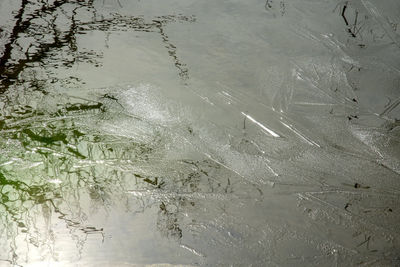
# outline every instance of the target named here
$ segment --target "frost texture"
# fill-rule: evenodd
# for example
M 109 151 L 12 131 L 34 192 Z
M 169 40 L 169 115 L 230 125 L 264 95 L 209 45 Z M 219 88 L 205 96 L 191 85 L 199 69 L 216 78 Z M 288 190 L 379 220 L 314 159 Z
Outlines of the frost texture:
M 210 1 L 73 1 L 10 1 L 0 2 L 0 265 L 39 265 L 47 263 L 51 266 L 149 264 L 226 266 L 396 266 L 400 264 L 400 233 L 398 227 L 400 219 L 400 73 L 400 2 L 363 0 L 339 1 L 290 0 Z

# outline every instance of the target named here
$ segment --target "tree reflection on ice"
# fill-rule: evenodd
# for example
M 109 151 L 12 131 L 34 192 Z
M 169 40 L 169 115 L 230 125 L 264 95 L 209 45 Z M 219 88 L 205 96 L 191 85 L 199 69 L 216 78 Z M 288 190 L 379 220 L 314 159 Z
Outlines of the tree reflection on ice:
M 19 9 L 14 18 L 15 24 L 9 33 L 0 60 L 0 89 L 3 93 L 8 87 L 17 82 L 29 83 L 34 86 L 38 81 L 35 74 L 27 80 L 21 77 L 23 71 L 27 68 L 34 66 L 59 68 L 60 64 L 65 67 L 72 67 L 75 63 L 85 62 L 93 64 L 97 67 L 101 65 L 100 61 L 102 54 L 93 50 L 87 51 L 77 48 L 77 36 L 93 31 L 102 31 L 107 32 L 132 30 L 142 32 L 155 32 L 160 34 L 169 54 L 172 58 L 181 78 L 185 80 L 188 78 L 188 70 L 183 62 L 177 57 L 176 46 L 171 43 L 164 29 L 167 24 L 173 22 L 195 22 L 195 17 L 180 15 L 157 16 L 147 23 L 143 17 L 123 16 L 115 13 L 110 17 L 98 16 L 96 10 L 93 5 L 94 1 L 81 1 L 67 0 L 47 2 L 49 1 L 42 1 L 35 3 L 23 0 Z M 55 76 L 49 71 L 48 76 L 38 80 L 44 82 L 50 78 L 54 83 Z M 85 14 L 87 11 L 91 15 Z
M 149 178 L 127 173 L 117 166 L 123 162 L 146 162 L 160 142 L 156 139 L 151 144 L 137 142 L 128 138 L 117 138 L 105 135 L 91 128 L 86 128 L 82 125 L 88 120 L 103 120 L 110 115 L 107 100 L 113 100 L 108 94 L 94 101 L 49 94 L 48 88 L 57 83 L 65 86 L 83 84 L 83 80 L 72 76 L 66 79 L 58 78 L 54 73 L 57 68 L 69 68 L 81 63 L 88 63 L 97 67 L 101 66 L 102 52 L 78 48 L 77 37 L 93 31 L 101 31 L 108 32 L 129 30 L 143 32 L 158 33 L 177 69 L 180 77 L 184 80 L 188 79 L 188 70 L 178 57 L 176 51 L 176 46 L 172 44 L 164 28 L 169 22 L 194 22 L 194 17 L 179 15 L 158 16 L 147 22 L 143 17 L 124 16 L 116 14 L 106 17 L 98 14 L 93 1 L 75 1 L 71 0 L 34 2 L 22 0 L 19 8 L 14 17 L 14 24 L 4 37 L 5 41 L 0 60 L 0 86 L 2 106 L 1 111 L 1 143 L 2 149 L 0 173 L 1 203 L 1 222 L 3 231 L 1 235 L 1 247 L 8 250 L 2 250 L 0 258 L 13 264 L 36 259 L 28 256 L 20 247 L 25 246 L 30 250 L 47 248 L 47 252 L 41 253 L 54 259 L 58 257 L 52 252 L 58 234 L 53 230 L 58 220 L 63 221 L 76 245 L 80 254 L 89 234 L 99 234 L 104 239 L 104 230 L 94 222 L 88 222 L 88 214 L 97 209 L 107 210 L 116 201 L 121 201 L 125 196 L 125 189 L 132 180 L 144 187 L 160 186 L 156 177 L 154 181 Z M 160 216 L 160 231 L 165 231 L 179 237 L 176 219 L 172 223 L 170 218 L 164 226 L 162 218 L 174 216 L 172 211 L 164 212 Z M 25 241 L 21 242 L 21 235 Z

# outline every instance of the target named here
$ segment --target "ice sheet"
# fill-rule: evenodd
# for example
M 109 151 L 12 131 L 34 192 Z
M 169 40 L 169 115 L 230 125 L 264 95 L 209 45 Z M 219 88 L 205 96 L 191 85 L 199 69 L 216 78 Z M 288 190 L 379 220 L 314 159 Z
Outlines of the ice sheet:
M 400 121 L 400 39 L 399 34 L 400 2 L 363 0 L 341 1 L 288 0 L 212 1 L 123 1 L 27 1 L 0 1 L 0 266 L 141 266 L 396 266 L 400 264 Z

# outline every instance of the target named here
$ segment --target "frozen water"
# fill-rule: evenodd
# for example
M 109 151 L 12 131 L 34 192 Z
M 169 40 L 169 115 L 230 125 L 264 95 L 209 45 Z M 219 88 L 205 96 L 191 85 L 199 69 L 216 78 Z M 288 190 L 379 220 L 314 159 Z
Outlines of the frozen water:
M 130 1 L 126 0 L 68 1 L 19 1 L 3 0 L 0 6 L 0 265 L 9 266 L 292 266 L 400 266 L 400 79 L 400 2 L 363 0 L 337 1 L 292 0 L 206 1 Z

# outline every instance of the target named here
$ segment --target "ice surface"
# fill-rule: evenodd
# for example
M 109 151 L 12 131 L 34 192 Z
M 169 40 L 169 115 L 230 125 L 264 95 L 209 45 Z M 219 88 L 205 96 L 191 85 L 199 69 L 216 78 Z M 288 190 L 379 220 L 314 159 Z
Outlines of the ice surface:
M 0 1 L 0 266 L 276 266 L 400 266 L 400 58 L 400 1 L 391 0 L 317 1 L 313 0 L 185 1 L 180 0 L 156 1 L 101 0 L 95 1 Z

